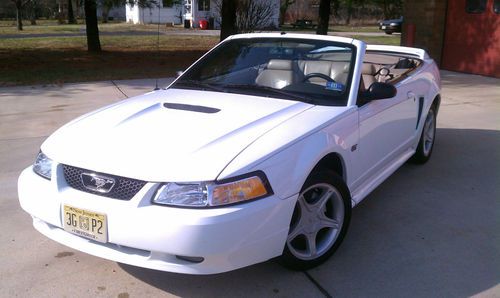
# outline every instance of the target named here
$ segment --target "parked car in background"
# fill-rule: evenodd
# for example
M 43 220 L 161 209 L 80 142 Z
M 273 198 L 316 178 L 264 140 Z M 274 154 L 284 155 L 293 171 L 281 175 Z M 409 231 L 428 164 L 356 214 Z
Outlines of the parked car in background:
M 396 19 L 384 20 L 379 23 L 379 29 L 384 31 L 387 34 L 391 34 L 395 32 L 400 33 L 402 32 L 402 29 L 403 17 L 398 18 L 400 19 Z
M 59 129 L 44 142 L 34 164 L 21 173 L 18 183 L 19 198 L 22 208 L 32 216 L 34 228 L 51 239 L 80 251 L 119 262 L 152 269 L 191 274 L 212 274 L 236 269 L 275 258 L 289 268 L 303 270 L 319 265 L 329 258 L 339 246 L 347 232 L 351 215 L 351 209 L 408 160 L 424 164 L 430 157 L 434 146 L 436 122 L 440 101 L 440 78 L 437 66 L 424 50 L 406 47 L 370 45 L 355 39 L 328 36 L 278 33 L 239 34 L 227 38 L 190 67 L 167 88 L 124 100 L 78 118 Z
M 312 22 L 314 21 L 307 19 L 298 19 L 293 23 L 291 24 L 293 28 L 306 29 L 312 29 L 317 27 L 317 25 Z

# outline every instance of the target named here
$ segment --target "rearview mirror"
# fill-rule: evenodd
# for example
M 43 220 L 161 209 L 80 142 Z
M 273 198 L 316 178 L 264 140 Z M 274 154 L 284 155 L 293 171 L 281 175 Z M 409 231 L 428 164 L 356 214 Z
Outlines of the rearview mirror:
M 380 82 L 373 82 L 367 90 L 362 93 L 362 98 L 367 101 L 385 99 L 394 97 L 397 93 L 397 90 L 392 84 Z

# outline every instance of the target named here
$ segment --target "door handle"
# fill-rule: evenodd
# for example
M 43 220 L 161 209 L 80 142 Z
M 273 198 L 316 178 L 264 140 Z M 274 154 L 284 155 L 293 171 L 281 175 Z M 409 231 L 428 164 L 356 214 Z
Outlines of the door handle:
M 407 93 L 407 98 L 410 99 L 412 99 L 413 97 L 414 101 L 416 97 L 414 93 L 410 91 Z

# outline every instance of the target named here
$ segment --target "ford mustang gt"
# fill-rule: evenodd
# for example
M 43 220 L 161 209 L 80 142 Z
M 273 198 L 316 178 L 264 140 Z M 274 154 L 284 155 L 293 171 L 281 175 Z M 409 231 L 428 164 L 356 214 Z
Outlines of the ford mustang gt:
M 422 164 L 430 158 L 435 140 L 436 118 L 440 103 L 440 76 L 435 64 L 423 49 L 392 46 L 372 46 L 358 40 L 338 37 L 296 34 L 263 33 L 235 35 L 224 40 L 187 69 L 166 88 L 124 100 L 77 118 L 52 134 L 43 144 L 33 164 L 21 173 L 18 183 L 19 198 L 22 208 L 31 215 L 35 229 L 49 238 L 77 250 L 118 262 L 165 271 L 194 274 L 208 274 L 228 271 L 275 258 L 287 267 L 300 270 L 314 267 L 328 259 L 340 245 L 348 229 L 352 208 L 409 159 Z

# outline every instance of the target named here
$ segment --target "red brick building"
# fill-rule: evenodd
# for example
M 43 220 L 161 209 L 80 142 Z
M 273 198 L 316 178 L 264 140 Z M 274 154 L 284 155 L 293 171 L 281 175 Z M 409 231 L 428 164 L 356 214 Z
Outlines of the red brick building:
M 405 24 L 403 30 L 402 43 L 411 41 L 412 27 L 414 28 L 414 46 L 426 49 L 429 53 L 439 64 L 441 68 L 449 70 L 491 76 L 500 78 L 500 0 L 432 0 L 416 1 L 406 0 L 404 6 L 404 12 Z

